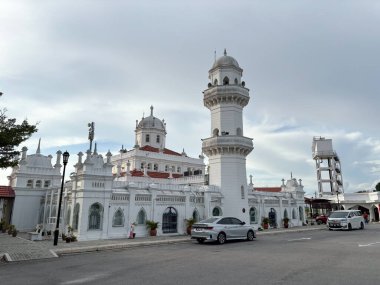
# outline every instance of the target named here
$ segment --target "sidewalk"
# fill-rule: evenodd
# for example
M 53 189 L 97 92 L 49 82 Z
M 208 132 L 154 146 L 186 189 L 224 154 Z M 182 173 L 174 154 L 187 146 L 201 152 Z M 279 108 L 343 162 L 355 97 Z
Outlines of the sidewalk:
M 50 258 L 55 258 L 61 255 L 106 250 L 110 250 L 123 249 L 144 246 L 151 246 L 163 244 L 168 244 L 186 242 L 193 242 L 188 235 L 157 236 L 155 237 L 144 237 L 132 239 L 116 239 L 106 240 L 84 241 L 66 243 L 60 239 L 57 246 L 53 246 L 53 238 L 41 241 L 31 241 L 27 239 L 27 233 L 19 233 L 17 237 L 13 237 L 5 233 L 0 233 L 0 260 L 7 262 L 23 261 L 28 260 Z M 322 225 L 318 226 L 313 226 L 295 227 L 287 229 L 271 229 L 257 232 L 258 237 L 270 234 L 277 234 L 287 232 L 295 232 L 317 230 L 325 229 L 327 225 Z

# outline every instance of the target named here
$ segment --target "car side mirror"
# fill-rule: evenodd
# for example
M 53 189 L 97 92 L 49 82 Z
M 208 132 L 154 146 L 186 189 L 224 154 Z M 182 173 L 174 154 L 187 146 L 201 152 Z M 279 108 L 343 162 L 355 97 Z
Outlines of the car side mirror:
M 241 225 L 245 225 L 246 223 L 245 222 L 241 222 Z

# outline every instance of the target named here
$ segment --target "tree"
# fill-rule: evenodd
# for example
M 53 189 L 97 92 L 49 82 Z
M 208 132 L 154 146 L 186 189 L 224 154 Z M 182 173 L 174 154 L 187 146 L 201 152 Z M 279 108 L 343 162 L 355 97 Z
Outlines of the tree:
M 377 192 L 378 190 L 380 193 L 380 182 L 378 183 L 377 183 L 375 188 Z
M 16 124 L 16 119 L 7 118 L 6 113 L 7 109 L 2 109 L 0 112 L 0 168 L 14 167 L 19 163 L 17 158 L 20 152 L 15 149 L 23 142 L 27 140 L 33 133 L 37 132 L 37 125 L 30 125 L 26 119 L 20 124 Z

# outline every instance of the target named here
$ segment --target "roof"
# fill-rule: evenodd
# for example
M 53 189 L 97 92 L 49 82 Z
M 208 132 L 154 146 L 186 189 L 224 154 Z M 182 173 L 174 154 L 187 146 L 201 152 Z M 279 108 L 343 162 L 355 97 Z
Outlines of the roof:
M 145 151 L 160 153 L 159 152 L 159 148 L 157 148 L 147 145 L 144 146 L 139 149 Z M 173 151 L 169 149 L 164 148 L 163 151 L 164 154 L 179 156 L 183 156 L 180 153 Z
M 15 197 L 15 193 L 12 187 L 8 186 L 0 186 L 0 198 L 13 198 Z
M 158 178 L 165 179 L 169 178 L 170 174 L 165 172 L 147 171 L 147 175 L 152 178 Z M 130 172 L 132 176 L 136 176 L 140 177 L 144 176 L 144 175 L 143 171 L 137 170 L 135 169 Z M 172 176 L 173 178 L 177 178 L 182 177 L 182 174 L 174 174 L 173 172 Z
M 239 68 L 240 68 L 238 62 L 232 57 L 227 55 L 227 53 L 225 49 L 224 51 L 224 55 L 216 60 L 213 65 L 212 68 L 213 69 L 218 67 L 222 67 L 233 66 Z
M 254 189 L 255 191 L 266 192 L 281 192 L 281 187 L 255 187 Z

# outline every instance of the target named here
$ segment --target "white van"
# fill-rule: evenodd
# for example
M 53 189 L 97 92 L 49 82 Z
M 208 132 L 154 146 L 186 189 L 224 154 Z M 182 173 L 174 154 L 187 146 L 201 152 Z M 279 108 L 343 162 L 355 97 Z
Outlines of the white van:
M 365 220 L 364 219 L 360 210 L 338 210 L 340 211 L 335 211 L 331 213 L 327 221 L 327 226 L 329 230 L 342 229 L 348 230 L 357 229 L 364 229 Z

